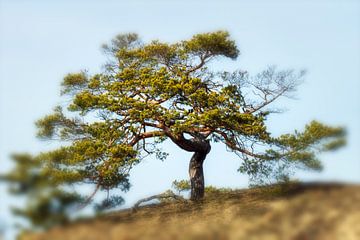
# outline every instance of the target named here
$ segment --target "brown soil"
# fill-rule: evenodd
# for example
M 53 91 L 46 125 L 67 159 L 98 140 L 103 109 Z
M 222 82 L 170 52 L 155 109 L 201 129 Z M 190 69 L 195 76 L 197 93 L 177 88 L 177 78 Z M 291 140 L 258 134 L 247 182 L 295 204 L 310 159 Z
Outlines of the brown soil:
M 92 219 L 78 221 L 65 226 L 59 226 L 43 233 L 27 233 L 22 236 L 21 240 L 86 240 L 97 240 L 101 239 L 110 240 L 156 239 L 187 240 L 196 239 L 263 240 L 356 240 L 360 239 L 360 186 L 329 183 L 309 183 L 307 184 L 294 184 L 242 190 L 220 190 L 209 192 L 202 203 L 180 202 L 170 202 L 142 207 L 135 212 L 128 209 Z

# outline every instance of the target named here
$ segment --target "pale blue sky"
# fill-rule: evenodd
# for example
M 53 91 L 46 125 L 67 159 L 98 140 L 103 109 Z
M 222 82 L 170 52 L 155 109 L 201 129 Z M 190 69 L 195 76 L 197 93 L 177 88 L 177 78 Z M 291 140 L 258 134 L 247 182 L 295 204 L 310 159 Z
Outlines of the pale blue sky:
M 222 29 L 229 31 L 238 44 L 241 54 L 236 62 L 225 60 L 219 67 L 230 69 L 243 68 L 253 73 L 275 63 L 280 68 L 308 69 L 308 73 L 304 84 L 299 87 L 296 100 L 283 99 L 275 106 L 289 109 L 284 113 L 269 118 L 269 127 L 276 134 L 288 132 L 296 128 L 300 129 L 310 120 L 315 119 L 331 124 L 347 126 L 348 132 L 348 146 L 338 152 L 321 155 L 325 168 L 322 173 L 298 173 L 296 177 L 306 180 L 332 180 L 360 182 L 360 1 L 303 1 L 168 1 L 30 1 L 0 0 L 0 173 L 12 167 L 8 157 L 11 152 L 29 152 L 34 153 L 54 147 L 56 145 L 35 139 L 34 121 L 50 111 L 56 105 L 65 101 L 59 96 L 60 82 L 66 73 L 86 69 L 92 72 L 98 72 L 105 59 L 100 53 L 100 45 L 119 33 L 132 31 L 139 33 L 145 41 L 155 38 L 166 41 L 174 41 L 188 38 L 195 33 Z M 187 166 L 190 155 L 169 144 L 170 156 L 166 162 L 149 159 L 135 168 L 131 180 L 134 187 L 125 196 L 129 205 L 140 197 L 160 192 L 171 187 L 172 180 L 187 178 Z M 247 177 L 238 173 L 239 159 L 220 146 L 215 146 L 205 163 L 206 183 L 218 186 L 241 187 L 247 186 Z M 4 187 L 0 186 L 0 200 L 6 204 L 0 204 L 0 222 L 10 219 L 8 208 L 9 199 L 6 195 Z

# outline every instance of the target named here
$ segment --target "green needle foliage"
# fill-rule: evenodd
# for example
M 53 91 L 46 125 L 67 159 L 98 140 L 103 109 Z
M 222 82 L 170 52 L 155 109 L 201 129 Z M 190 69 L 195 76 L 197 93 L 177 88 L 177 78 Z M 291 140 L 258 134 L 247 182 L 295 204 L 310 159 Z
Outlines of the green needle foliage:
M 27 156 L 21 160 L 14 158 L 16 165 L 15 169 L 3 178 L 11 182 L 39 205 L 43 200 L 38 192 L 32 193 L 34 189 L 41 189 L 65 208 L 78 200 L 75 195 L 67 195 L 67 186 L 80 183 L 93 184 L 96 190 L 108 191 L 114 189 L 128 190 L 130 186 L 129 179 L 130 170 L 147 156 L 153 155 L 164 161 L 168 154 L 161 149 L 161 142 L 169 140 L 182 149 L 194 153 L 190 168 L 191 191 L 199 193 L 192 195 L 192 200 L 199 200 L 203 195 L 204 185 L 201 165 L 210 149 L 210 143 L 217 142 L 224 144 L 243 160 L 239 171 L 249 174 L 254 182 L 260 182 L 267 178 L 276 179 L 285 179 L 290 169 L 297 167 L 308 169 L 320 169 L 321 165 L 316 156 L 320 152 L 336 149 L 344 144 L 344 128 L 330 127 L 314 121 L 305 126 L 304 131 L 280 136 L 272 136 L 268 131 L 265 123 L 268 115 L 279 111 L 269 106 L 280 97 L 290 97 L 303 78 L 304 71 L 278 70 L 272 66 L 253 76 L 246 71 L 220 72 L 211 69 L 209 64 L 225 58 L 236 59 L 239 54 L 236 44 L 225 30 L 195 35 L 191 39 L 174 43 L 165 43 L 158 41 L 143 43 L 136 34 L 117 35 L 110 43 L 103 46 L 103 50 L 110 57 L 103 72 L 91 75 L 84 71 L 66 75 L 62 83 L 62 95 L 69 100 L 67 107 L 56 107 L 52 113 L 37 121 L 38 137 L 47 140 L 58 140 L 64 143 L 62 147 L 33 157 Z M 29 206 L 26 216 L 35 224 L 42 224 L 32 216 L 41 210 L 37 207 Z M 110 197 L 96 208 L 113 206 Z M 114 198 L 117 203 L 123 202 L 120 198 Z
M 191 189 L 190 182 L 187 180 L 174 180 L 172 184 L 172 187 L 177 191 L 178 191 L 179 194 L 184 191 L 187 191 Z
M 13 208 L 13 213 L 16 215 L 21 216 L 27 219 L 35 226 L 40 226 L 44 228 L 48 228 L 55 224 L 64 223 L 68 222 L 72 210 L 76 209 L 79 203 L 83 202 L 83 198 L 77 193 L 68 189 L 66 190 L 59 185 L 55 180 L 55 178 L 49 168 L 45 166 L 43 161 L 38 157 L 34 157 L 28 154 L 17 154 L 12 156 L 12 158 L 15 163 L 15 168 L 9 173 L 0 177 L 0 180 L 5 180 L 11 183 L 9 190 L 12 195 L 20 197 L 24 195 L 27 197 L 25 206 L 22 208 Z M 63 182 L 70 183 L 70 181 L 61 181 Z

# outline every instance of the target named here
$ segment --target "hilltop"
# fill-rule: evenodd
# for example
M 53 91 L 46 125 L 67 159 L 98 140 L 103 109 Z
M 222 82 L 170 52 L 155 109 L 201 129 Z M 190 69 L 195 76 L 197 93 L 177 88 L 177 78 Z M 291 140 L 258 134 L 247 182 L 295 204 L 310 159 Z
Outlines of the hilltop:
M 194 203 L 187 201 L 170 201 L 141 207 L 136 211 L 127 209 L 86 220 L 80 220 L 64 226 L 57 226 L 44 233 L 27 233 L 22 236 L 20 240 L 63 240 L 84 239 L 89 240 L 108 239 L 125 240 L 140 239 L 223 239 L 270 240 L 274 239 L 295 240 L 322 239 L 331 240 L 353 240 L 360 239 L 360 186 L 334 183 L 292 183 L 292 184 L 240 190 L 214 189 L 207 192 L 204 201 L 200 203 Z

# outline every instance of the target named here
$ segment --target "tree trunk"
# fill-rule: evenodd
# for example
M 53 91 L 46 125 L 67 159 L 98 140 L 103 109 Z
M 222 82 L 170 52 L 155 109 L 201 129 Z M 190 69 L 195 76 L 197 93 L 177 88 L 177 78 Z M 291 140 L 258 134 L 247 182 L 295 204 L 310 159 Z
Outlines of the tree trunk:
M 207 144 L 207 146 L 204 150 L 204 151 L 194 153 L 190 161 L 189 167 L 189 171 L 191 187 L 191 193 L 190 200 L 194 201 L 198 201 L 202 199 L 204 196 L 204 190 L 205 186 L 204 181 L 203 167 L 203 163 L 206 157 L 210 150 L 210 144 Z
M 205 188 L 204 184 L 203 163 L 207 155 L 211 149 L 210 140 L 206 139 L 206 136 L 199 133 L 194 132 L 190 134 L 193 138 L 187 140 L 184 136 L 184 133 L 179 133 L 181 134 L 174 135 L 169 128 L 165 127 L 164 131 L 169 138 L 178 146 L 184 150 L 190 152 L 194 152 L 194 153 L 190 161 L 189 167 L 189 171 L 191 188 L 191 193 L 190 200 L 197 201 L 201 200 L 204 196 L 204 188 Z

